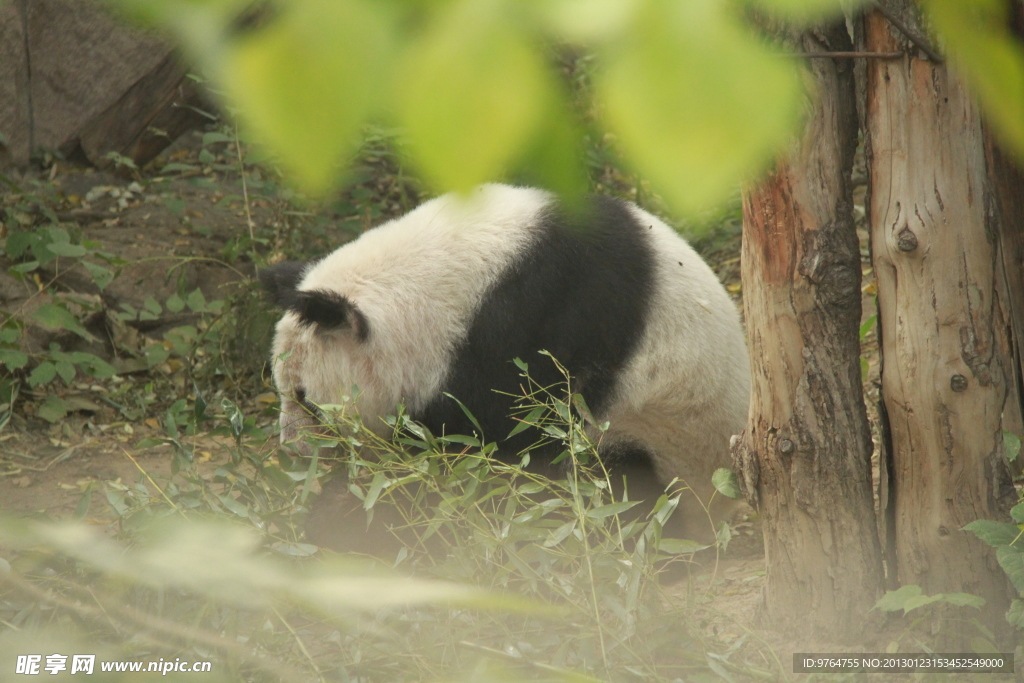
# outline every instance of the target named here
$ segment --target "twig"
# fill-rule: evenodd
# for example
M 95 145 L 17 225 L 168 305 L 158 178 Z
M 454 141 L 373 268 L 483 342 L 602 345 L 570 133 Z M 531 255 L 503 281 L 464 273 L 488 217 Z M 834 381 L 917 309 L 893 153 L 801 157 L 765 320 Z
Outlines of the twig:
M 271 609 L 281 622 L 291 634 L 300 650 L 316 673 L 318 679 L 321 683 L 325 683 L 325 680 L 313 657 L 307 649 L 303 641 L 299 635 L 279 611 L 271 605 Z
M 124 454 L 139 470 L 160 493 L 164 499 L 168 502 L 175 511 L 184 516 L 184 514 L 178 506 L 169 497 L 165 492 L 152 478 L 149 474 L 136 460 L 126 449 L 122 448 Z
M 22 464 L 15 465 L 20 470 L 25 469 L 33 471 L 42 472 L 46 471 L 54 465 L 67 459 L 76 450 L 81 447 L 93 445 L 96 440 L 92 440 L 71 446 L 55 456 L 45 465 L 40 467 Z M 15 451 L 7 451 L 10 453 L 17 456 L 30 459 L 38 459 L 30 455 Z
M 242 186 L 245 211 L 250 240 L 254 242 L 254 223 L 251 216 L 250 203 L 247 188 L 246 176 L 243 159 L 241 151 L 241 144 L 238 133 L 237 123 L 234 128 L 236 153 L 238 160 Z
M 901 20 L 879 2 L 874 2 L 873 7 L 901 32 L 919 49 L 927 55 L 930 61 L 937 64 L 942 64 L 944 60 L 927 42 L 924 38 L 911 29 Z

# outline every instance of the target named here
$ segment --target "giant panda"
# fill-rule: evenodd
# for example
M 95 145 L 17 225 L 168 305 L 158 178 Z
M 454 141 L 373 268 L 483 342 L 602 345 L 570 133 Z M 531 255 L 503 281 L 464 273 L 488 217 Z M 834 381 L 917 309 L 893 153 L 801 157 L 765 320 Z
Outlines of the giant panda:
M 737 309 L 714 274 L 685 240 L 659 219 L 625 200 L 590 196 L 581 207 L 562 208 L 552 194 L 536 189 L 489 184 L 463 195 L 450 194 L 428 201 L 404 216 L 375 227 L 313 264 L 282 263 L 260 272 L 262 282 L 285 312 L 277 325 L 272 351 L 273 377 L 281 397 L 280 440 L 294 441 L 304 429 L 316 427 L 316 405 L 335 404 L 358 388 L 355 405 L 365 425 L 384 434 L 389 430 L 383 419 L 401 405 L 435 434 L 472 434 L 476 430 L 452 395 L 474 414 L 488 441 L 498 441 L 498 456 L 511 461 L 537 437 L 526 432 L 506 440 L 515 423 L 509 417 L 522 380 L 513 358 L 528 362 L 531 377 L 544 387 L 564 381 L 553 362 L 537 352 L 546 350 L 572 374 L 574 391 L 582 394 L 597 421 L 610 423 L 600 443 L 601 459 L 615 481 L 625 475 L 631 499 L 655 496 L 676 477 L 686 482 L 702 500 L 710 499 L 712 472 L 729 464 L 729 440 L 744 428 L 749 398 L 749 360 Z M 700 505 L 685 498 L 678 515 L 691 522 L 682 533 L 692 536 L 709 525 Z M 533 468 L 550 467 L 550 460 L 532 454 Z

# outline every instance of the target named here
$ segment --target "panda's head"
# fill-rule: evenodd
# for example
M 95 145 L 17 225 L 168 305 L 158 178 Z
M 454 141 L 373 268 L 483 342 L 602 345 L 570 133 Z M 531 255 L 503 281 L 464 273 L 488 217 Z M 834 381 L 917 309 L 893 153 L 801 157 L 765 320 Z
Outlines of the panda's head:
M 323 287 L 304 289 L 303 282 L 313 266 L 305 263 L 284 262 L 260 271 L 260 281 L 273 299 L 286 312 L 276 326 L 272 357 L 274 381 L 281 395 L 281 442 L 292 442 L 300 437 L 302 432 L 317 428 L 323 419 L 318 406 L 342 403 L 343 394 L 351 395 L 356 388 L 370 380 L 372 368 L 365 350 L 371 334 L 369 322 L 356 303 L 344 293 Z

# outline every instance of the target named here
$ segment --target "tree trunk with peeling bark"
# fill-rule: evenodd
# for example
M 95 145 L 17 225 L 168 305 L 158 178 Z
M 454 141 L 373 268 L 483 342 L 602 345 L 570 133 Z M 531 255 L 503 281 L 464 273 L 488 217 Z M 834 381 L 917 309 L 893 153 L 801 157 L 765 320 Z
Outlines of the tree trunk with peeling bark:
M 993 207 L 995 200 L 987 174 L 985 136 L 977 104 L 953 70 L 923 58 L 881 14 L 870 11 L 865 20 L 866 49 L 879 52 L 907 51 L 902 59 L 870 60 L 867 65 L 866 116 L 870 187 L 868 212 L 872 235 L 873 263 L 878 285 L 882 396 L 889 427 L 895 546 L 899 584 L 919 584 L 926 593 L 969 592 L 985 597 L 990 626 L 1001 624 L 1007 603 L 1007 584 L 991 549 L 961 527 L 977 519 L 1003 519 L 1014 496 L 1002 450 L 1001 415 L 1007 394 L 1006 321 L 996 301 L 996 278 L 1001 265 Z M 894 0 L 885 7 L 922 36 L 914 2 Z
M 766 621 L 775 627 L 818 639 L 856 640 L 872 621 L 869 611 L 882 591 L 883 572 L 874 511 L 870 466 L 872 446 L 862 394 L 858 338 L 861 308 L 861 263 L 853 218 L 851 172 L 858 131 L 852 62 L 832 59 L 811 59 L 808 66 L 818 96 L 803 136 L 787 161 L 758 186 L 745 192 L 742 270 L 744 306 L 753 369 L 752 404 L 747 430 L 734 444 L 732 456 L 747 498 L 759 509 L 763 522 L 768 572 L 764 605 Z M 794 48 L 802 52 L 851 50 L 845 24 L 839 23 L 795 38 Z

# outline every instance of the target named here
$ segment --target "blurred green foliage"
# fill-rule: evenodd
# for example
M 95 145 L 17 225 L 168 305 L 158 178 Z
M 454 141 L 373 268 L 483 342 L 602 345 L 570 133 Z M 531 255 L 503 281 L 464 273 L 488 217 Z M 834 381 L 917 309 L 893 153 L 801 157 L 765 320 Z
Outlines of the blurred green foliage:
M 344 177 L 339 171 L 354 156 L 363 122 L 376 121 L 404 129 L 418 172 L 439 191 L 460 190 L 540 164 L 550 167 L 541 177 L 553 188 L 570 194 L 586 185 L 580 179 L 578 123 L 550 60 L 551 46 L 569 44 L 597 57 L 593 105 L 626 159 L 679 212 L 688 218 L 726 201 L 738 183 L 763 171 L 796 133 L 804 103 L 798 61 L 783 58 L 750 21 L 751 11 L 781 22 L 820 21 L 857 9 L 861 0 L 546 0 L 279 0 L 252 8 L 241 0 L 112 0 L 140 20 L 174 32 L 235 108 L 254 139 L 261 141 L 308 192 L 324 195 Z M 1008 32 L 1005 3 L 998 0 L 921 0 L 942 45 L 953 53 L 1006 142 L 1024 154 L 1024 48 Z M 541 144 L 545 154 L 528 154 Z

